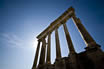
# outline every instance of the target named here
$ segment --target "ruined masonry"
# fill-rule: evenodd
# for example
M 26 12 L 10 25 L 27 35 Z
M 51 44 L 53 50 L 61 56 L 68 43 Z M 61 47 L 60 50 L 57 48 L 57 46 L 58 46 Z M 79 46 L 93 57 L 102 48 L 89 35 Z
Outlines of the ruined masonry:
M 88 32 L 82 24 L 79 18 L 76 17 L 74 8 L 71 7 L 69 8 L 59 17 L 53 22 L 41 33 L 37 36 L 38 42 L 37 48 L 36 51 L 35 57 L 32 69 L 104 69 L 104 52 L 100 49 L 100 45 L 95 42 L 95 41 Z M 86 45 L 85 51 L 84 51 L 80 53 L 76 53 L 76 52 L 73 45 L 70 35 L 68 31 L 66 23 L 68 19 L 72 19 L 78 30 Z M 63 26 L 63 27 L 65 34 L 68 46 L 69 53 L 67 57 L 62 57 L 61 55 L 60 42 L 58 33 L 58 29 L 62 24 Z M 54 64 L 51 64 L 51 35 L 53 31 L 55 31 L 55 35 L 56 47 L 56 58 Z M 40 43 L 42 43 L 40 54 L 39 54 L 40 47 Z M 46 41 L 46 37 L 48 37 L 47 43 Z M 39 62 L 37 65 L 37 61 L 39 58 Z M 44 55 L 47 54 L 46 56 Z M 46 58 L 46 62 L 45 60 Z M 40 55 L 40 58 L 39 56 Z

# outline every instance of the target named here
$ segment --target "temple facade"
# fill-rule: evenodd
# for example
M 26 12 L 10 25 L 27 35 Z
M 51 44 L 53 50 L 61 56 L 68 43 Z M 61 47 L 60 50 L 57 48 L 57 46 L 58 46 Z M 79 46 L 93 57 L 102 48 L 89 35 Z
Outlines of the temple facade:
M 81 22 L 79 18 L 77 18 L 75 12 L 74 8 L 71 7 L 69 8 L 59 17 L 53 22 L 41 33 L 37 36 L 38 42 L 38 43 L 37 47 L 34 61 L 32 69 L 104 69 L 104 52 L 100 49 L 100 45 L 95 42 L 95 41 L 88 32 Z M 68 29 L 66 23 L 69 19 L 72 19 L 78 30 L 86 45 L 85 51 L 84 51 L 80 53 L 76 53 L 76 51 L 75 51 L 73 43 L 71 39 L 70 34 L 68 31 Z M 62 24 L 63 26 L 63 27 L 65 34 L 68 46 L 69 53 L 67 57 L 62 57 L 61 54 L 62 50 L 61 52 L 60 42 L 59 38 L 58 29 Z M 56 47 L 56 58 L 54 64 L 51 64 L 51 35 L 53 31 L 55 31 L 55 35 Z M 46 41 L 46 37 L 48 37 L 47 43 Z M 39 52 L 40 48 L 42 49 L 41 50 L 39 55 Z M 41 44 L 42 42 L 42 46 L 40 47 L 40 42 Z M 40 55 L 40 57 L 38 56 Z M 38 61 L 39 59 L 39 63 Z

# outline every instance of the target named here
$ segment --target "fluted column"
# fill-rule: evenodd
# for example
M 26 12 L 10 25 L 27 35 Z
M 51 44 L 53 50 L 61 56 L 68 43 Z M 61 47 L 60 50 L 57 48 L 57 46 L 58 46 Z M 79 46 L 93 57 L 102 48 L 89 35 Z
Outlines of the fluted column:
M 44 37 L 42 40 L 42 45 L 41 52 L 40 56 L 39 65 L 41 65 L 45 63 L 45 58 L 46 46 L 46 41 Z
M 66 37 L 68 45 L 69 50 L 71 54 L 74 53 L 76 53 L 74 49 L 74 47 L 69 33 L 67 28 L 66 23 L 63 23 L 64 30 Z
M 75 16 L 75 13 L 72 17 L 73 20 L 80 33 L 82 37 L 85 42 L 85 43 L 87 46 L 88 47 L 95 45 L 96 45 L 96 42 L 94 40 L 85 28 L 81 23 L 80 19 Z
M 34 63 L 32 69 L 36 69 L 38 57 L 39 53 L 40 45 L 40 41 L 38 41 L 38 43 L 35 56 Z
M 56 59 L 61 58 L 61 52 L 60 45 L 58 32 L 58 28 L 55 29 L 55 33 L 56 45 Z
M 51 33 L 49 33 L 48 36 L 48 40 L 47 53 L 47 59 L 46 60 L 47 64 L 50 64 L 51 62 Z

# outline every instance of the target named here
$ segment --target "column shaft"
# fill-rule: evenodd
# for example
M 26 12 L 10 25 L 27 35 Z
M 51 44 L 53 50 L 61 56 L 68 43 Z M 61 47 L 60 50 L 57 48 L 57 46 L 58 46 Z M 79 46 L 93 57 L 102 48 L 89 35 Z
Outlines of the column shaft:
M 47 59 L 46 61 L 49 65 L 51 62 L 51 33 L 49 33 L 48 36 L 48 40 L 47 53 Z
M 65 34 L 66 36 L 67 41 L 68 45 L 68 46 L 70 53 L 75 53 L 74 47 L 69 33 L 65 22 L 63 25 Z
M 38 41 L 38 43 L 35 56 L 33 67 L 32 69 L 35 69 L 37 65 L 37 62 L 39 53 L 40 45 L 40 41 Z
M 45 57 L 46 45 L 46 41 L 44 37 L 42 40 L 42 45 L 41 52 L 40 56 L 39 65 L 41 65 L 45 63 Z
M 61 58 L 61 52 L 59 39 L 58 33 L 58 29 L 56 27 L 55 31 L 55 35 L 56 43 L 56 59 Z
M 74 14 L 72 18 L 74 22 L 80 33 L 82 37 L 85 42 L 86 45 L 89 46 L 97 44 L 96 43 L 88 32 L 85 28 L 81 23 L 80 19 L 78 18 L 77 18 Z

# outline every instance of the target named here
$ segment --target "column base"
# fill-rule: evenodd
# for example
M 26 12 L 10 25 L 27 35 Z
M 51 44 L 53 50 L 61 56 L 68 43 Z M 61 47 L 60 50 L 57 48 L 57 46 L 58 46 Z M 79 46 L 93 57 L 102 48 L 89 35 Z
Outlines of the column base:
M 32 67 L 32 69 L 36 69 L 36 67 Z
M 61 59 L 56 59 L 55 64 L 54 62 L 55 66 L 55 69 L 66 69 L 66 67 L 64 59 L 60 58 Z
M 79 69 L 78 58 L 77 54 L 78 55 L 77 53 L 71 53 L 69 54 L 69 58 L 70 64 L 69 62 L 70 68 L 68 69 Z
M 69 57 L 77 55 L 77 53 L 75 52 L 71 53 L 69 53 L 68 56 Z
M 101 50 L 100 47 L 102 47 L 98 44 L 88 44 L 86 48 L 85 47 L 86 51 L 99 50 L 97 49 Z
M 44 69 L 53 69 L 54 67 L 54 65 L 50 64 L 46 64 Z
M 87 57 L 91 60 L 92 60 L 93 63 L 95 67 L 95 69 L 100 69 L 98 68 L 103 69 L 104 69 L 104 65 L 103 67 L 104 61 L 104 52 L 100 49 L 100 45 L 96 44 L 97 45 L 87 47 L 85 48 L 86 50 Z
M 44 64 L 42 65 L 38 65 L 37 69 L 45 69 L 45 65 Z

